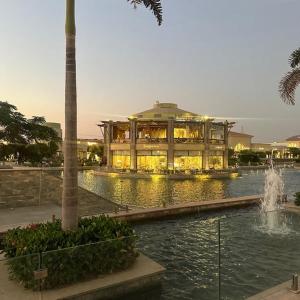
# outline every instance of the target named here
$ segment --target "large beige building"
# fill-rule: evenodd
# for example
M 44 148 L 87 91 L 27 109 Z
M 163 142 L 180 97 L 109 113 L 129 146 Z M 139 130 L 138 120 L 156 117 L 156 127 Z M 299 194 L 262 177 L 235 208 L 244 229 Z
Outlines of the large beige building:
M 228 144 L 229 148 L 234 150 L 235 152 L 239 152 L 243 150 L 250 150 L 251 148 L 252 140 L 253 136 L 248 134 L 235 132 L 234 131 L 230 131 L 228 137 Z
M 162 103 L 156 102 L 151 109 L 130 116 L 127 121 L 103 121 L 99 126 L 103 132 L 107 165 L 108 168 L 136 171 L 155 172 L 178 172 L 192 170 L 226 169 L 228 166 L 228 122 L 217 122 L 210 118 L 180 109 L 176 104 L 170 103 Z
M 300 148 L 300 135 L 295 135 L 297 136 L 293 136 L 286 139 L 287 145 L 288 147 L 299 148 Z

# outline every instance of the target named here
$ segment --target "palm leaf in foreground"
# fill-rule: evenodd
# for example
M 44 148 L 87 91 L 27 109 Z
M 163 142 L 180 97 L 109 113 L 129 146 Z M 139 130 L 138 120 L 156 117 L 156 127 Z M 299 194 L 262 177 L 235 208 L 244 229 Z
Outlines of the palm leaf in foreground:
M 135 8 L 137 8 L 137 5 L 144 4 L 145 7 L 150 9 L 153 13 L 157 20 L 159 26 L 160 25 L 162 24 L 162 11 L 161 0 L 126 0 L 129 2 L 134 5 Z
M 295 50 L 294 50 L 290 56 L 289 61 L 291 67 L 293 68 L 297 67 L 300 63 L 300 48 L 299 48 Z
M 285 103 L 294 105 L 295 103 L 295 93 L 296 89 L 300 83 L 300 68 L 295 68 L 284 76 L 280 82 L 279 87 L 280 96 Z

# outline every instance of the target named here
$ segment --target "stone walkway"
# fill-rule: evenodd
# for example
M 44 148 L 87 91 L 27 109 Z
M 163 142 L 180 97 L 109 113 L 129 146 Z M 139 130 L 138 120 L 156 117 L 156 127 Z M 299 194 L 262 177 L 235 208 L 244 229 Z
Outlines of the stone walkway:
M 246 300 L 300 300 L 300 294 L 296 294 L 290 291 L 291 281 L 286 281 L 288 282 L 283 283 L 265 291 L 251 297 Z

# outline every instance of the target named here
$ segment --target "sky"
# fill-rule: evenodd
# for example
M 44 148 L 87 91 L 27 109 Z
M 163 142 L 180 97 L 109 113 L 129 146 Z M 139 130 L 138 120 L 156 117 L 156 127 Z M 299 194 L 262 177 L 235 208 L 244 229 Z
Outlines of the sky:
M 78 137 L 83 138 L 99 137 L 100 132 L 96 124 L 103 120 L 117 120 L 152 107 L 155 101 L 177 103 L 180 108 L 201 114 L 229 119 L 236 122 L 234 130 L 255 135 L 254 142 L 264 142 L 281 141 L 290 136 L 300 134 L 300 100 L 298 92 L 295 106 L 289 106 L 281 102 L 278 92 L 278 84 L 281 78 L 289 69 L 288 59 L 291 52 L 300 46 L 299 0 L 162 0 L 164 23 L 159 27 L 152 13 L 142 6 L 135 10 L 126 0 L 76 0 L 77 44 L 78 131 Z M 65 37 L 64 32 L 65 0 L 0 0 L 0 100 L 12 103 L 28 117 L 35 115 L 46 117 L 47 121 L 60 122 L 64 127 L 64 89 Z

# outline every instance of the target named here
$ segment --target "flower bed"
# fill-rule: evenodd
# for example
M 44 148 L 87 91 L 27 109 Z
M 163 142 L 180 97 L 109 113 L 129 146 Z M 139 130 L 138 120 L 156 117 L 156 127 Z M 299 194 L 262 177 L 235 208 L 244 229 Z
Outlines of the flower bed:
M 138 255 L 135 246 L 136 237 L 133 230 L 127 223 L 103 216 L 83 219 L 80 220 L 78 230 L 73 232 L 65 232 L 61 230 L 61 222 L 58 220 L 51 223 L 39 224 L 33 224 L 25 228 L 17 228 L 8 231 L 4 238 L 3 242 L 5 257 L 7 258 L 8 266 L 11 278 L 18 281 L 27 288 L 36 289 L 47 289 L 59 287 L 83 280 L 94 278 L 98 275 L 125 269 L 133 263 Z M 34 275 L 35 271 L 40 270 L 45 270 L 46 274 L 45 278 L 37 280 Z

